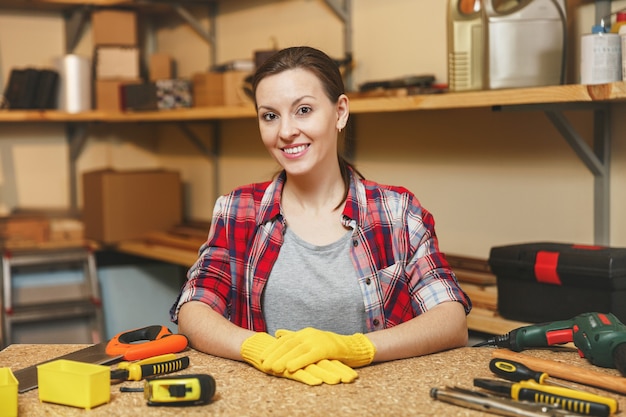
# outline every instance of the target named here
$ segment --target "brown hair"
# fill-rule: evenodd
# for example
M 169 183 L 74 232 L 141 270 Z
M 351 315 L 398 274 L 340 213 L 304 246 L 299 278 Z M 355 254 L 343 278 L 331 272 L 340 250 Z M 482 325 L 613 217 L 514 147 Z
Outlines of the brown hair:
M 342 77 L 338 66 L 333 59 L 323 52 L 315 48 L 304 46 L 285 48 L 271 56 L 262 64 L 257 69 L 252 79 L 252 92 L 256 106 L 256 93 L 258 85 L 262 80 L 269 76 L 278 74 L 284 71 L 295 69 L 304 69 L 309 71 L 315 75 L 321 82 L 327 96 L 333 103 L 337 103 L 341 95 L 345 93 L 345 89 Z M 343 157 L 338 151 L 338 159 L 341 173 L 345 187 L 344 197 L 341 203 L 345 201 L 348 193 L 350 180 L 350 172 L 349 168 L 352 168 L 356 174 L 363 178 L 356 168 Z

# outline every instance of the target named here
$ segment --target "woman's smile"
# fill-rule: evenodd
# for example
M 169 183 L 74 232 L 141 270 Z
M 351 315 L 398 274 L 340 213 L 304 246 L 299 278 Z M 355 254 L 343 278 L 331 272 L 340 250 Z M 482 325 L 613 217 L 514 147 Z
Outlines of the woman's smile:
M 299 144 L 297 145 L 293 145 L 282 148 L 283 153 L 284 153 L 289 157 L 296 157 L 301 155 L 302 154 L 309 148 L 310 144 Z

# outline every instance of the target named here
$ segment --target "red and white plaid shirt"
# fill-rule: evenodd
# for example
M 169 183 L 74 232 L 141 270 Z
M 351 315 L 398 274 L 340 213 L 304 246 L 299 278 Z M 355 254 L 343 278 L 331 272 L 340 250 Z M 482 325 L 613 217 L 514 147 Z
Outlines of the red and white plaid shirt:
M 455 301 L 462 303 L 467 314 L 471 309 L 471 301 L 459 286 L 455 276 L 439 249 L 432 215 L 422 207 L 416 197 L 405 188 L 383 185 L 361 179 L 353 174 L 341 222 L 351 229 L 353 242 L 350 253 L 358 277 L 367 316 L 366 328 L 370 331 L 388 328 L 409 320 L 442 302 Z M 207 241 L 200 249 L 198 259 L 188 272 L 188 278 L 170 312 L 172 321 L 177 322 L 179 309 L 185 302 L 196 300 L 206 303 L 238 326 L 256 331 L 267 331 L 261 301 L 264 288 L 280 250 L 286 225 L 280 209 L 280 199 L 285 181 L 284 171 L 273 181 L 242 186 L 217 200 Z

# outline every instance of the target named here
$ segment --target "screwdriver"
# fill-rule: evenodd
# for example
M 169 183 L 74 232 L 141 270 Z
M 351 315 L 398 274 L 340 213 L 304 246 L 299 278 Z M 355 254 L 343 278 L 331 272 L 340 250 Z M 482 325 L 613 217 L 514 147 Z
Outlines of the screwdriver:
M 486 379 L 474 379 L 474 385 L 478 387 L 483 388 L 495 393 L 504 394 L 508 397 L 520 401 L 528 401 L 556 405 L 565 410 L 571 411 L 590 416 L 607 417 L 617 411 L 618 407 L 617 401 L 614 399 L 582 391 L 540 384 L 533 380 L 528 380 L 515 383 L 506 381 Z
M 489 362 L 489 367 L 492 372 L 502 378 L 512 381 L 518 382 L 528 380 L 533 380 L 541 384 L 549 384 L 572 389 L 579 389 L 571 384 L 564 383 L 550 378 L 548 374 L 544 372 L 535 371 L 516 361 L 494 358 Z

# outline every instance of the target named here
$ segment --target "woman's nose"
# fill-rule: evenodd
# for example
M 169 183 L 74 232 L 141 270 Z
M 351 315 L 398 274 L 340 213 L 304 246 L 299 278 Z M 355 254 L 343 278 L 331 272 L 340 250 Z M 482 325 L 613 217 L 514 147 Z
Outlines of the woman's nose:
M 298 131 L 297 125 L 294 121 L 284 117 L 281 121 L 279 135 L 284 139 L 291 139 L 298 135 L 299 129 Z

